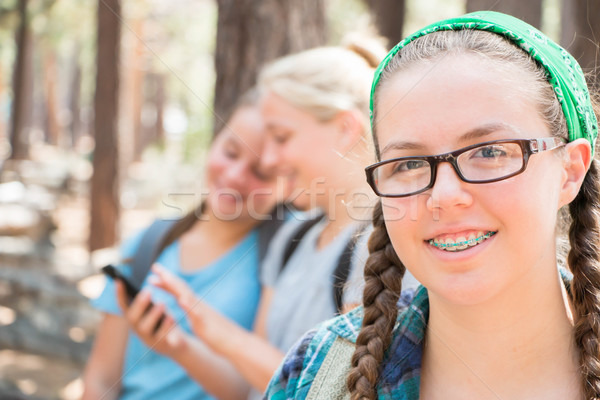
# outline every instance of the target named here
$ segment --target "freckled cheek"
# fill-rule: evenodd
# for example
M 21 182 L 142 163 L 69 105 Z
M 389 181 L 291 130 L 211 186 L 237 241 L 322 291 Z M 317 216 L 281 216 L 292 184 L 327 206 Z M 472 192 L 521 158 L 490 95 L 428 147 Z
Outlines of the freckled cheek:
M 229 167 L 230 167 L 231 163 L 227 157 L 220 155 L 212 154 L 207 161 L 206 170 L 208 175 L 213 177 L 220 174 L 224 171 Z
M 423 217 L 418 215 L 418 212 L 420 203 L 416 197 L 400 198 L 395 199 L 389 198 L 383 198 L 382 201 L 383 212 L 387 230 L 393 245 L 398 252 L 406 246 L 414 249 L 414 238 L 418 237 L 419 227 L 422 222 Z
M 544 241 L 554 236 L 554 223 L 557 211 L 553 204 L 557 202 L 555 195 L 549 187 L 539 180 L 531 179 L 518 179 L 509 180 L 498 183 L 506 182 L 506 184 L 493 186 L 487 192 L 483 192 L 478 196 L 483 209 L 496 221 L 497 229 L 504 230 L 508 233 L 507 237 L 517 248 L 526 244 L 531 245 L 538 239 Z
M 300 159 L 300 163 L 301 163 L 306 153 L 305 149 L 299 144 L 294 141 L 288 141 L 281 145 L 278 151 L 281 166 L 286 166 L 298 164 Z
M 401 198 L 381 198 L 385 220 L 391 222 L 400 222 L 404 224 L 413 223 L 419 221 L 423 222 L 432 218 L 432 214 L 427 207 L 427 201 L 430 196 L 426 194 L 419 194 Z
M 381 201 L 384 218 L 388 226 L 393 222 L 402 221 L 407 214 L 408 202 L 403 199 L 386 198 L 382 198 Z

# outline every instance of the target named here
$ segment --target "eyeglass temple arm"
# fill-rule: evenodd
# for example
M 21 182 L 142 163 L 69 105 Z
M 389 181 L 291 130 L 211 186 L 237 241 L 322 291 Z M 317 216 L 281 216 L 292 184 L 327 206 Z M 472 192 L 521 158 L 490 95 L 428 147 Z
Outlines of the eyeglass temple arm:
M 530 149 L 532 153 L 538 153 L 544 151 L 551 150 L 561 146 L 565 144 L 565 140 L 561 138 L 555 137 L 549 137 L 545 138 L 541 138 L 535 139 L 530 140 Z

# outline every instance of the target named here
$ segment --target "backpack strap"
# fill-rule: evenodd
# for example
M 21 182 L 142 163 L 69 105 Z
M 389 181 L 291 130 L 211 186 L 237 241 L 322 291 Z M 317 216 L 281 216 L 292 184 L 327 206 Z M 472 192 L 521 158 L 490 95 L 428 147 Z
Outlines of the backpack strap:
M 347 378 L 352 365 L 352 357 L 355 351 L 356 345 L 340 337 L 337 337 L 327 352 L 323 361 L 314 378 L 306 396 L 306 400 L 318 400 L 322 399 L 339 400 L 350 400 L 350 394 L 346 384 Z
M 307 232 L 314 226 L 324 218 L 324 214 L 317 215 L 318 216 L 303 222 L 297 229 L 289 242 L 288 242 L 284 252 L 279 273 L 281 273 L 285 268 L 289 260 L 298 246 L 300 242 Z
M 160 244 L 178 220 L 170 220 L 156 219 L 147 229 L 143 235 L 137 250 L 130 263 L 132 272 L 131 280 L 137 287 L 141 287 L 152 265 L 159 255 L 157 252 Z M 258 233 L 259 259 L 262 260 L 267 250 L 269 242 L 273 235 L 281 226 L 285 222 L 285 218 L 281 217 L 283 212 L 276 208 L 273 212 L 270 219 L 260 224 L 258 228 Z
M 351 237 L 348 241 L 343 251 L 338 259 L 337 265 L 333 273 L 332 295 L 337 313 L 341 315 L 343 306 L 343 295 L 344 287 L 349 277 L 351 266 L 352 257 L 356 243 L 361 234 L 366 230 L 367 224 L 363 224 L 359 228 Z M 283 254 L 282 261 L 279 273 L 281 274 L 302 239 L 309 230 L 324 218 L 323 214 L 302 223 L 297 229 L 291 239 L 288 243 Z
M 143 235 L 139 245 L 134 255 L 130 264 L 132 273 L 131 278 L 132 283 L 139 288 L 144 281 L 152 265 L 158 256 L 157 251 L 160 244 L 166 235 L 178 220 L 170 220 L 156 219 L 147 229 Z
M 333 299 L 338 314 L 342 314 L 343 302 L 343 296 L 344 288 L 350 274 L 352 257 L 357 242 L 360 236 L 365 230 L 367 225 L 363 224 L 351 237 L 348 241 L 344 250 L 339 257 L 337 266 L 333 274 Z
M 257 229 L 258 231 L 258 244 L 259 260 L 262 262 L 266 254 L 271 240 L 276 233 L 286 220 L 287 213 L 285 210 L 284 205 L 278 205 L 270 215 L 270 218 L 260 223 Z

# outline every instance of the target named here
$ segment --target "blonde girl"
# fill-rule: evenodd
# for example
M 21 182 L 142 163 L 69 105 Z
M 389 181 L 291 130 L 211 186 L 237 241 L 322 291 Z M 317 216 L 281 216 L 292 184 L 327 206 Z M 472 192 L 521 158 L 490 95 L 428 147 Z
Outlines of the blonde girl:
M 360 302 L 360 290 L 365 259 L 357 249 L 366 248 L 364 240 L 348 248 L 349 243 L 368 219 L 372 202 L 368 186 L 363 178 L 363 166 L 372 160 L 367 132 L 368 120 L 368 94 L 375 64 L 348 48 L 328 47 L 309 50 L 277 60 L 260 74 L 261 108 L 267 131 L 267 138 L 261 164 L 287 179 L 293 188 L 290 198 L 296 208 L 301 210 L 320 209 L 324 216 L 303 235 L 286 263 L 284 254 L 299 228 L 305 223 L 305 219 L 293 219 L 283 227 L 273 240 L 262 267 L 262 286 L 261 303 L 253 331 L 238 328 L 218 315 L 199 298 L 192 295 L 186 287 L 159 269 L 154 269 L 158 276 L 157 285 L 173 293 L 185 307 L 196 335 L 217 354 L 229 361 L 238 372 L 238 376 L 228 375 L 231 382 L 246 382 L 252 387 L 250 398 L 260 398 L 274 372 L 293 343 L 315 324 L 354 307 Z M 335 304 L 332 294 L 336 269 L 346 251 L 350 251 L 349 288 L 343 290 L 339 307 Z

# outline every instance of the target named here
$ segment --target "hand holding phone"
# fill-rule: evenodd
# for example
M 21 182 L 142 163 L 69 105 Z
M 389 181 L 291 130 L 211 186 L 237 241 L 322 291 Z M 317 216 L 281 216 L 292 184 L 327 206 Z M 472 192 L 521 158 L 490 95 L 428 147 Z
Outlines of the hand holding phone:
M 141 290 L 136 286 L 124 275 L 114 266 L 110 264 L 102 268 L 102 272 L 115 280 L 118 280 L 122 282 L 125 288 L 128 298 L 130 304 L 139 292 Z M 153 330 L 156 333 L 165 318 L 165 314 L 162 315 L 156 324 Z M 155 305 L 151 302 L 144 313 L 145 315 Z
M 123 283 L 127 293 L 130 302 L 136 297 L 139 292 L 139 288 L 129 281 L 129 279 L 125 276 L 114 266 L 110 264 L 102 268 L 102 272 L 115 280 L 119 280 Z

